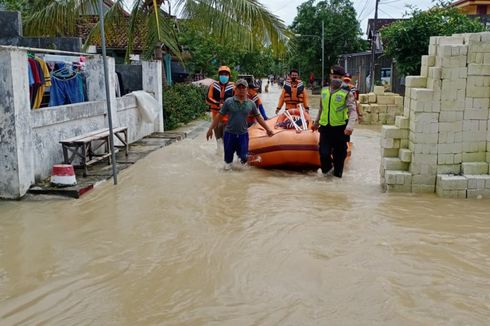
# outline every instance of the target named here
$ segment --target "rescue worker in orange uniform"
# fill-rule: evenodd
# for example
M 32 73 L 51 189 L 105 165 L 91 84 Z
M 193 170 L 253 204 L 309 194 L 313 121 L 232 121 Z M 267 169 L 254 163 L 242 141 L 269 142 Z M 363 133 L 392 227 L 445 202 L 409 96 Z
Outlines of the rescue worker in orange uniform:
M 249 83 L 248 94 L 248 99 L 249 99 L 254 102 L 264 120 L 268 120 L 268 118 L 266 114 L 261 100 L 258 94 L 258 90 L 259 86 L 255 83 L 251 83 L 250 85 Z M 255 116 L 251 115 L 249 115 L 247 122 L 247 123 L 249 127 L 255 123 L 257 121 Z
M 309 110 L 309 107 L 307 91 L 303 82 L 299 79 L 299 75 L 297 69 L 292 69 L 289 76 L 284 85 L 276 110 L 276 114 L 280 111 L 284 103 L 286 104 L 286 109 L 296 109 L 298 104 L 302 104 L 307 111 Z
M 210 106 L 211 113 L 213 118 L 218 114 L 225 100 L 234 96 L 234 83 L 230 82 L 231 71 L 228 66 L 221 66 L 218 70 L 219 80 L 212 83 L 209 87 L 208 91 L 208 95 L 206 99 L 207 104 Z M 222 150 L 223 146 L 222 144 L 223 138 L 224 127 L 228 119 L 228 118 L 225 114 L 220 120 L 217 127 L 214 130 L 215 137 L 217 141 L 218 151 Z

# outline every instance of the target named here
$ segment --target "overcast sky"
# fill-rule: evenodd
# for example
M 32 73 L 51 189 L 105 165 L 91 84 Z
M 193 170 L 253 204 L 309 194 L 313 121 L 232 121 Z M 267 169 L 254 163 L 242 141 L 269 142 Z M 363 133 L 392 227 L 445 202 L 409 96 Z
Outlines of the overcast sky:
M 414 5 L 421 9 L 429 9 L 432 5 L 432 0 L 381 0 L 378 7 L 378 18 L 402 18 L 406 10 L 406 5 Z M 306 0 L 260 0 L 270 11 L 285 21 L 287 25 L 291 24 L 297 12 L 297 7 Z M 367 26 L 367 22 L 369 18 L 374 18 L 375 4 L 375 0 L 353 0 L 353 2 L 362 31 L 365 33 Z
M 433 0 L 380 0 L 378 15 L 379 18 L 402 18 L 406 10 L 406 5 L 414 5 L 423 10 L 430 8 Z M 272 12 L 284 21 L 288 25 L 290 25 L 297 13 L 297 7 L 306 0 L 258 0 L 262 3 Z M 375 2 L 377 0 L 352 0 L 359 20 L 361 29 L 365 33 L 367 26 L 367 22 L 369 18 L 374 18 Z M 126 6 L 131 6 L 134 0 L 125 0 Z M 367 37 L 364 33 L 364 38 Z

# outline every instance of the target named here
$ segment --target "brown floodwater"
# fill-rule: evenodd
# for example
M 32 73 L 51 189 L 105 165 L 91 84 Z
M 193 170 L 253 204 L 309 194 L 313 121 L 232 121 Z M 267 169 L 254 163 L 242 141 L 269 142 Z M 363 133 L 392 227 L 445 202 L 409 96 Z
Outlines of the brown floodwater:
M 118 187 L 108 182 L 78 200 L 0 201 L 0 325 L 386 325 L 488 325 L 490 320 L 490 200 L 448 200 L 429 194 L 384 194 L 379 187 L 379 128 L 362 127 L 355 130 L 352 159 L 347 163 L 344 179 L 323 178 L 314 171 L 299 172 L 242 168 L 224 172 L 213 141 L 206 143 L 204 133 L 155 152 L 121 173 Z M 271 93 L 263 94 L 268 113 L 274 111 L 279 89 L 274 88 Z

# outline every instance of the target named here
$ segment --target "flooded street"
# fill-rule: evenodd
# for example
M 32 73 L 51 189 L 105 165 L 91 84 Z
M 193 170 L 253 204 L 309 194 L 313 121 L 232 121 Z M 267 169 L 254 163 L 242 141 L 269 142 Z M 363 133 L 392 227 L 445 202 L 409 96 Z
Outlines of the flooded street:
M 225 172 L 214 141 L 206 142 L 204 133 L 155 152 L 121 173 L 118 187 L 108 182 L 78 200 L 18 201 L 0 201 L 0 325 L 401 325 L 488 325 L 490 318 L 490 200 L 451 200 L 438 198 L 435 194 L 383 194 L 379 185 L 379 128 L 359 127 L 353 134 L 354 148 L 342 179 L 320 177 L 315 171 L 297 172 L 246 168 Z M 273 114 L 280 90 L 273 85 L 271 92 L 262 95 L 268 115 Z

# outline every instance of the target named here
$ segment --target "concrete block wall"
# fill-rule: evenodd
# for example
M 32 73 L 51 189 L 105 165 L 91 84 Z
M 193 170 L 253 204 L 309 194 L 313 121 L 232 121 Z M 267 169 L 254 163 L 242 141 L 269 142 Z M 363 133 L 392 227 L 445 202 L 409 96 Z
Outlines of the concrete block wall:
M 30 106 L 27 67 L 27 51 L 21 48 L 0 47 L 0 99 L 0 178 L 0 198 L 16 199 L 24 196 L 33 182 L 49 176 L 52 165 L 62 161 L 62 148 L 58 141 L 108 127 L 105 88 L 103 78 L 103 64 L 99 55 L 89 59 L 86 66 L 88 95 L 90 102 L 31 110 Z M 130 95 L 120 98 L 115 97 L 114 60 L 110 57 L 108 61 L 111 77 L 110 88 L 113 123 L 114 127 L 127 126 L 129 142 L 133 142 L 154 132 L 163 131 L 163 110 L 159 112 L 156 122 L 148 123 L 143 121 L 134 96 Z M 148 81 L 143 84 L 143 89 L 151 94 L 162 104 L 161 62 L 143 62 L 143 79 Z
M 407 76 L 403 115 L 396 117 L 395 126 L 383 126 L 381 143 L 383 160 L 397 158 L 409 165 L 395 170 L 397 166 L 381 164 L 381 183 L 387 191 L 397 190 L 415 192 L 436 192 L 440 196 L 454 198 L 473 198 L 490 197 L 490 192 L 486 182 L 489 177 L 490 145 L 490 32 L 483 33 L 459 34 L 448 37 L 431 37 L 427 55 L 423 55 L 420 76 Z M 407 176 L 403 187 L 393 184 L 393 172 L 408 172 L 411 176 L 411 188 Z
M 395 116 L 403 114 L 403 97 L 397 94 L 386 92 L 385 91 L 383 86 L 375 86 L 373 93 L 364 94 L 360 94 L 359 99 L 359 112 L 363 115 L 361 124 L 372 125 L 380 125 L 384 124 L 393 125 L 395 122 Z

